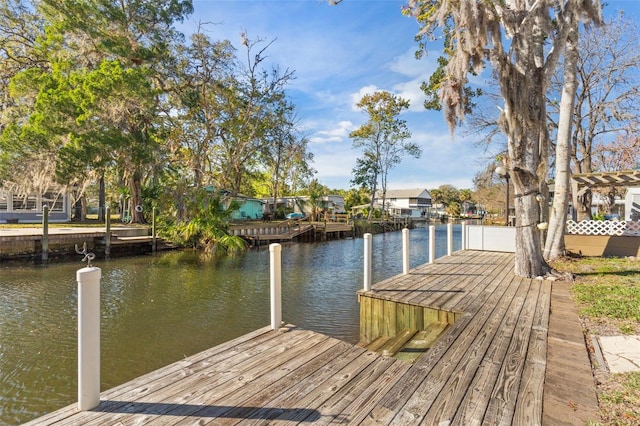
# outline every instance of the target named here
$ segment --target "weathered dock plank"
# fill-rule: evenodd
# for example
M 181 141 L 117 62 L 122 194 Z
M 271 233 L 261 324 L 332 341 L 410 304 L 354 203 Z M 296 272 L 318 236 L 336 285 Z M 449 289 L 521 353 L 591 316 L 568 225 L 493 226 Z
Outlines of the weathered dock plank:
M 510 297 L 510 290 L 515 286 L 509 286 L 507 291 L 497 295 L 500 299 L 496 305 L 483 307 L 480 312 L 452 344 L 427 377 L 411 396 L 401 411 L 402 419 L 414 421 L 422 421 L 429 411 L 428 421 L 448 421 L 456 411 L 462 396 L 466 391 L 478 368 L 499 326 L 511 307 L 522 305 L 526 291 L 525 286 L 518 286 L 515 298 Z M 437 399 L 441 404 L 434 404 Z
M 543 393 L 544 380 L 546 368 L 548 326 L 550 314 L 551 287 L 551 283 L 542 281 L 539 298 L 536 307 L 529 345 L 516 406 L 516 410 L 513 419 L 513 424 L 522 424 L 533 425 L 542 424 L 543 400 L 538 397 Z
M 225 418 L 215 418 L 216 425 L 229 425 L 238 423 L 243 418 L 258 418 L 257 412 L 265 412 L 264 407 L 268 407 L 271 400 L 280 395 L 294 385 L 303 381 L 316 371 L 326 365 L 331 363 L 348 352 L 352 346 L 346 343 L 332 339 L 328 340 L 313 348 L 313 353 L 309 352 L 306 356 L 299 356 L 282 365 L 279 369 L 266 373 L 260 382 L 255 382 L 250 386 L 245 386 L 234 393 L 233 398 L 242 402 L 227 412 Z M 193 417 L 185 417 L 176 424 L 193 424 Z M 203 418 L 199 421 L 205 425 L 208 421 Z M 193 413 L 196 417 L 199 412 Z
M 217 375 L 213 376 L 207 371 L 163 388 L 154 395 L 148 395 L 124 408 L 121 412 L 131 411 L 137 414 L 136 419 L 130 418 L 120 421 L 122 425 L 145 422 L 161 417 L 191 416 L 206 412 L 207 416 L 223 417 L 237 404 L 232 397 L 234 392 L 250 383 L 254 385 L 259 382 L 262 375 L 269 371 L 275 371 L 283 364 L 299 356 L 312 347 L 328 340 L 328 337 L 306 331 L 282 342 L 273 339 L 274 345 L 259 353 L 253 353 L 248 358 L 237 355 L 216 366 Z M 218 402 L 227 401 L 223 404 Z M 264 344 L 259 347 L 268 346 Z
M 500 294 L 507 290 L 512 288 L 511 284 L 513 280 L 512 268 L 507 267 L 505 262 L 500 270 L 504 274 L 496 276 L 488 276 L 483 280 L 484 286 L 474 288 L 467 298 L 461 300 L 458 307 L 463 313 L 462 317 L 436 343 L 427 354 L 425 354 L 403 378 L 402 386 L 394 386 L 368 416 L 367 420 L 377 424 L 386 424 L 392 421 L 421 383 L 428 376 L 435 365 L 439 363 L 446 352 L 463 334 L 466 327 L 475 325 L 476 330 L 479 323 L 475 315 L 485 315 L 486 313 L 483 307 L 485 303 L 493 304 L 495 300 L 500 300 Z M 505 260 L 509 259 L 501 256 L 496 256 Z
M 419 342 L 409 343 L 407 361 L 383 356 L 371 350 L 292 326 L 274 332 L 264 328 L 180 361 L 102 393 L 100 405 L 92 411 L 78 412 L 75 404 L 36 420 L 30 424 L 134 425 L 145 424 L 285 425 L 303 423 L 330 424 L 518 424 L 535 425 L 555 417 L 542 405 L 548 363 L 553 361 L 548 354 L 549 309 L 553 285 L 547 281 L 518 278 L 513 273 L 513 254 L 462 251 L 432 264 L 421 265 L 402 275 L 380 282 L 369 292 L 359 292 L 362 314 L 373 322 L 361 328 L 361 333 L 368 336 L 389 334 L 370 345 L 382 348 L 406 327 L 416 338 L 431 341 L 424 349 Z

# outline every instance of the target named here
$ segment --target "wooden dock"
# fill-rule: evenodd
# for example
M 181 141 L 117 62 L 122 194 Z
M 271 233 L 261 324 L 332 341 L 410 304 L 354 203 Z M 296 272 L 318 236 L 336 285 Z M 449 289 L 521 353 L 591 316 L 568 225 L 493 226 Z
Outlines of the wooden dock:
M 343 238 L 346 236 L 354 237 L 354 227 L 352 223 L 340 222 L 310 222 L 306 219 L 292 219 L 281 222 L 268 222 L 266 223 L 254 222 L 243 224 L 236 224 L 231 227 L 230 232 L 234 235 L 239 236 L 244 239 L 252 246 L 257 246 L 275 243 L 288 242 L 300 240 L 311 241 L 323 241 L 328 239 Z
M 423 329 L 434 322 L 446 323 L 446 329 L 428 349 L 409 362 L 290 325 L 276 331 L 261 329 L 177 362 L 102 393 L 100 406 L 90 412 L 77 412 L 76 403 L 35 420 L 31 424 L 131 425 L 136 424 L 288 424 L 299 423 L 467 425 L 494 424 L 512 425 L 561 424 L 584 424 L 581 404 L 572 399 L 571 388 L 587 395 L 585 405 L 594 404 L 588 397 L 594 383 L 573 373 L 584 365 L 572 364 L 572 371 L 556 371 L 550 379 L 547 366 L 552 282 L 519 278 L 513 274 L 513 254 L 470 251 L 461 251 L 411 270 L 409 274 L 397 276 L 375 284 L 370 292 L 360 292 L 362 344 L 381 335 L 397 334 L 406 328 Z M 549 410 L 566 411 L 564 417 L 548 413 L 542 402 L 553 396 Z M 548 390 L 545 381 L 563 382 L 560 390 Z M 570 349 L 580 353 L 579 344 Z
M 104 257 L 106 232 L 105 227 L 77 227 L 53 227 L 48 230 L 48 258 L 78 257 L 74 246 L 82 247 L 85 242 L 89 250 L 95 253 L 100 258 Z M 35 227 L 31 228 L 0 228 L 0 262 L 5 261 L 34 260 L 41 258 L 43 234 L 43 228 Z M 148 235 L 150 231 L 147 227 L 137 226 L 118 226 L 111 229 L 111 238 L 110 243 L 113 250 L 111 254 L 119 255 L 152 252 L 153 237 Z M 162 249 L 167 248 L 161 239 L 156 239 L 156 246 Z

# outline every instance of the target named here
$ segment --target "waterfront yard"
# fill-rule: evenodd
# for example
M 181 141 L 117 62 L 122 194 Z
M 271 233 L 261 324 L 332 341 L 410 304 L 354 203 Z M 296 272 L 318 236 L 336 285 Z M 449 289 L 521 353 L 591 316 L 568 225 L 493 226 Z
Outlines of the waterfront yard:
M 576 277 L 572 290 L 578 307 L 585 334 L 602 336 L 640 334 L 640 258 L 604 258 L 590 257 L 588 258 L 567 258 L 554 264 L 555 268 L 564 271 L 571 271 Z M 602 424 L 611 425 L 640 425 L 640 372 L 612 374 L 596 365 L 594 369 Z

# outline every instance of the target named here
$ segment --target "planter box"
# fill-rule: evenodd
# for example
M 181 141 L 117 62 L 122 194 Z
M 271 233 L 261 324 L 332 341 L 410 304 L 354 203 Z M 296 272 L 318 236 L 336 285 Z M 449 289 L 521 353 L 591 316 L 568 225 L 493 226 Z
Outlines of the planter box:
M 618 236 L 582 235 L 565 235 L 564 239 L 566 250 L 569 252 L 586 256 L 617 257 L 624 257 L 629 256 L 640 257 L 640 237 Z

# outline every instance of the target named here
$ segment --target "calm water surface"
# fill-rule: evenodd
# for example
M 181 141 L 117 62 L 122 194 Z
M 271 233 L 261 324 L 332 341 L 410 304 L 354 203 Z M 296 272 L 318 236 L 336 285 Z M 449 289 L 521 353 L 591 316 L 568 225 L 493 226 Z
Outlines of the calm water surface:
M 264 247 L 234 258 L 214 260 L 192 252 L 170 252 L 153 256 L 96 261 L 94 265 L 102 269 L 101 294 L 101 388 L 105 390 L 155 369 L 269 324 L 269 251 Z M 0 267 L 0 424 L 18 424 L 77 401 L 77 297 L 76 270 L 82 266 L 79 262 L 38 267 Z M 356 292 L 363 286 L 363 239 L 350 239 L 318 243 L 287 244 L 282 247 L 282 281 L 283 321 L 354 343 L 358 340 L 359 314 Z M 373 235 L 373 283 L 402 272 L 401 232 Z M 428 229 L 418 228 L 410 232 L 410 250 L 411 268 L 428 261 Z M 436 228 L 436 258 L 446 254 L 446 226 Z M 454 249 L 460 248 L 460 227 L 454 226 Z

